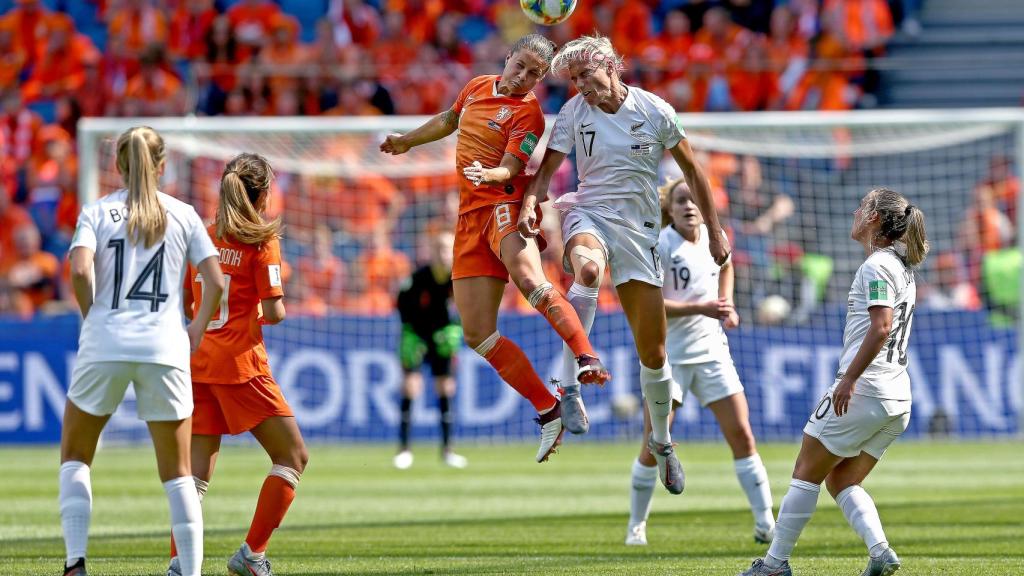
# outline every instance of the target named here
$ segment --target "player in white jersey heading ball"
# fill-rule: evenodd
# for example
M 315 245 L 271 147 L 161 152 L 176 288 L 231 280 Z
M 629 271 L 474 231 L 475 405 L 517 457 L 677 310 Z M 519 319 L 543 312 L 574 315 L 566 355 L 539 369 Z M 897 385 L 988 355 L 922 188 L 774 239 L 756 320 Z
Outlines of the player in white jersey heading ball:
M 822 481 L 850 524 L 869 548 L 869 563 L 862 576 L 888 576 L 900 568 L 900 561 L 887 542 L 875 504 L 860 485 L 890 445 L 906 428 L 910 420 L 911 396 L 907 352 L 916 301 L 914 269 L 924 261 L 928 251 L 924 213 L 898 193 L 881 187 L 866 194 L 854 214 L 851 237 L 863 245 L 867 258 L 857 271 L 850 291 L 843 347 L 835 382 L 812 413 L 804 429 L 803 441 L 788 492 L 781 503 L 775 536 L 765 558 L 758 559 L 740 576 L 792 576 L 788 560 L 802 530 L 814 513 Z
M 659 235 L 658 252 L 663 265 L 665 282 L 662 290 L 668 319 L 667 353 L 674 380 L 673 407 L 680 406 L 690 392 L 702 406 L 712 411 L 733 454 L 736 475 L 750 505 L 754 520 L 754 540 L 760 543 L 770 543 L 774 527 L 773 506 L 766 470 L 758 454 L 749 421 L 747 400 L 731 356 L 727 339 L 722 327 L 735 328 L 740 320 L 733 303 L 734 273 L 730 260 L 720 267 L 711 258 L 708 232 L 685 179 L 676 179 L 660 188 L 664 227 Z M 657 474 L 656 462 L 647 446 L 647 436 L 650 432 L 649 415 L 645 412 L 645 432 L 640 454 L 632 466 L 630 517 L 625 544 L 630 545 L 647 545 L 646 527 Z
M 77 361 L 68 392 L 62 429 L 59 502 L 66 550 L 65 576 L 86 575 L 85 560 L 92 503 L 90 468 L 101 431 L 122 400 L 129 383 L 134 385 L 139 417 L 147 422 L 155 449 L 158 471 L 169 501 L 172 529 L 181 555 L 182 575 L 200 575 L 203 552 L 201 510 L 190 466 L 190 440 L 193 405 L 189 355 L 196 350 L 219 303 L 224 286 L 218 254 L 194 208 L 156 190 L 165 162 L 164 144 L 158 133 L 145 126 L 125 131 L 117 140 L 117 168 L 127 186 L 83 207 L 70 251 L 72 286 L 83 317 Z M 189 261 L 206 277 L 202 308 L 186 329 L 181 289 Z
M 633 333 L 641 366 L 640 383 L 652 417 L 651 449 L 657 459 L 661 481 L 671 493 L 680 494 L 685 484 L 669 433 L 672 379 L 665 352 L 666 322 L 662 292 L 662 272 L 656 249 L 661 220 L 657 188 L 657 171 L 665 151 L 669 151 L 683 172 L 708 223 L 711 254 L 718 264 L 724 263 L 730 251 L 713 206 L 708 181 L 697 163 L 671 106 L 655 95 L 621 81 L 622 60 L 606 37 L 585 35 L 564 45 L 552 60 L 552 72 L 568 77 L 579 91 L 560 111 L 539 170 L 527 190 L 519 222 L 519 232 L 528 238 L 537 234 L 534 206 L 546 199 L 551 177 L 574 147 L 580 182 L 578 191 L 561 197 L 555 205 L 561 212 L 566 264 L 575 276 L 568 298 L 588 331 L 593 323 L 599 286 L 606 264 Z M 577 383 L 570 376 L 570 362 L 566 356 L 566 377 L 563 383 L 562 417 L 565 428 L 575 433 L 585 433 L 588 426 Z

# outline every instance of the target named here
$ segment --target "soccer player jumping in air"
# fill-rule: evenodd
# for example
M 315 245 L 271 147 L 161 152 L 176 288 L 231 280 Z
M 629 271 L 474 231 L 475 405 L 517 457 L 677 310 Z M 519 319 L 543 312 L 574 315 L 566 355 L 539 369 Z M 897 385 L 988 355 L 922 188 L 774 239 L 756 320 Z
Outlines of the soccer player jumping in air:
M 509 385 L 531 402 L 539 414 L 541 441 L 536 460 L 543 463 L 560 442 L 563 431 L 560 402 L 552 395 L 519 347 L 497 331 L 497 316 L 505 285 L 509 276 L 527 299 L 546 318 L 570 348 L 575 359 L 577 379 L 585 383 L 602 383 L 611 378 L 597 357 L 575 311 L 544 276 L 539 252 L 545 245 L 541 237 L 523 237 L 517 230 L 522 198 L 529 179 L 522 173 L 544 131 L 544 115 L 532 90 L 549 69 L 555 46 L 543 36 L 532 34 L 519 39 L 509 51 L 502 74 L 480 76 L 470 81 L 462 90 L 453 106 L 405 135 L 390 134 L 380 146 L 382 152 L 398 155 L 420 145 L 438 140 L 459 130 L 455 161 L 460 177 L 460 204 L 452 275 L 456 305 L 462 320 L 466 343 L 486 359 Z
M 559 197 L 554 206 L 561 211 L 566 264 L 576 278 L 568 297 L 587 330 L 591 327 L 597 306 L 598 288 L 606 265 L 611 267 L 611 277 L 631 328 L 640 361 L 640 381 L 653 425 L 650 448 L 657 461 L 662 482 L 671 493 L 680 494 L 684 487 L 683 473 L 669 434 L 673 382 L 665 351 L 666 317 L 662 292 L 662 271 L 657 252 L 661 217 L 657 187 L 657 169 L 667 149 L 680 167 L 707 222 L 710 255 L 719 266 L 724 263 L 730 250 L 715 212 L 707 179 L 697 164 L 674 111 L 664 100 L 645 90 L 624 84 L 620 78 L 623 62 L 607 38 L 583 36 L 564 45 L 552 61 L 553 72 L 566 75 L 580 92 L 564 105 L 557 118 L 542 163 L 525 196 L 519 218 L 519 230 L 526 238 L 538 234 L 534 206 L 546 199 L 550 180 L 569 152 L 575 148 L 579 191 Z M 565 417 L 586 424 L 586 418 L 578 386 L 567 377 L 563 399 Z

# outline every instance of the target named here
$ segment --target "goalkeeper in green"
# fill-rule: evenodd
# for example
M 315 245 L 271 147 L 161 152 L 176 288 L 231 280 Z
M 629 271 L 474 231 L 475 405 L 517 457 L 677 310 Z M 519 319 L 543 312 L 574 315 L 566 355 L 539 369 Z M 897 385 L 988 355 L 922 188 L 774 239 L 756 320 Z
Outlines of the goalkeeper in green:
M 411 408 L 413 399 L 422 394 L 423 385 L 422 365 L 429 365 L 438 398 L 440 416 L 443 460 L 449 467 L 464 468 L 468 461 L 451 449 L 451 432 L 453 421 L 451 402 L 456 386 L 452 371 L 455 357 L 463 342 L 461 325 L 450 314 L 453 290 L 451 275 L 454 235 L 449 231 L 431 234 L 431 262 L 417 269 L 406 281 L 398 294 L 397 305 L 402 325 L 399 347 L 399 355 L 404 374 L 402 388 L 399 451 L 393 459 L 394 466 L 399 469 L 407 469 L 414 463 L 409 440 L 412 415 Z

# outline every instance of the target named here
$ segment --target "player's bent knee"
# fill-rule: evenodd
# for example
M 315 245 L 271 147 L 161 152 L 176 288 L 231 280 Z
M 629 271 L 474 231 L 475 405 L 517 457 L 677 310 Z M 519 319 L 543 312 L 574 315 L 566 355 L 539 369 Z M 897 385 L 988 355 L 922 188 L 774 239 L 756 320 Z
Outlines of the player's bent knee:
M 604 252 L 601 248 L 590 248 L 586 246 L 577 245 L 570 252 L 570 260 L 574 273 L 576 283 L 592 288 L 598 287 L 603 277 L 606 264 Z

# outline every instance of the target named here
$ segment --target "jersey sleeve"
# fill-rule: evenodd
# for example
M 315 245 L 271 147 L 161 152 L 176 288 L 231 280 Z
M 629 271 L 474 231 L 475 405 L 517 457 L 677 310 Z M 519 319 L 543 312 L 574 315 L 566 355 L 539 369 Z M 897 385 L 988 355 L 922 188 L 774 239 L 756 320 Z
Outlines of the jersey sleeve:
M 475 88 L 477 83 L 478 78 L 475 78 L 467 83 L 459 93 L 455 102 L 452 106 L 451 110 L 453 110 L 456 115 L 461 115 L 467 98 Z
M 569 100 L 561 109 L 555 121 L 547 147 L 558 152 L 567 154 L 572 151 L 574 144 L 573 116 L 570 106 L 573 100 Z
M 198 267 L 198 264 L 210 257 L 218 256 L 218 252 L 201 220 L 195 210 L 190 208 L 187 212 L 188 222 L 190 226 L 188 242 L 188 260 L 194 266 Z
M 97 244 L 97 231 L 98 223 L 94 217 L 95 211 L 92 206 L 86 206 L 82 210 L 79 216 L 74 235 L 70 248 L 81 247 L 87 248 L 95 252 Z
M 505 153 L 513 155 L 525 164 L 529 163 L 531 157 L 544 131 L 545 121 L 541 108 L 539 104 L 522 109 L 517 115 L 510 129 L 509 137 L 505 149 Z
M 658 128 L 660 140 L 666 149 L 674 148 L 682 140 L 686 138 L 685 132 L 681 125 L 676 112 L 667 102 L 656 97 L 655 103 L 658 114 L 658 120 L 659 124 Z
M 279 240 L 275 238 L 268 242 L 258 250 L 254 259 L 253 277 L 255 281 L 258 296 L 261 300 L 279 297 L 283 296 L 282 266 Z
M 896 294 L 896 287 L 892 273 L 877 262 L 869 261 L 863 264 L 861 270 L 861 280 L 867 307 L 881 306 L 893 308 L 895 304 Z

